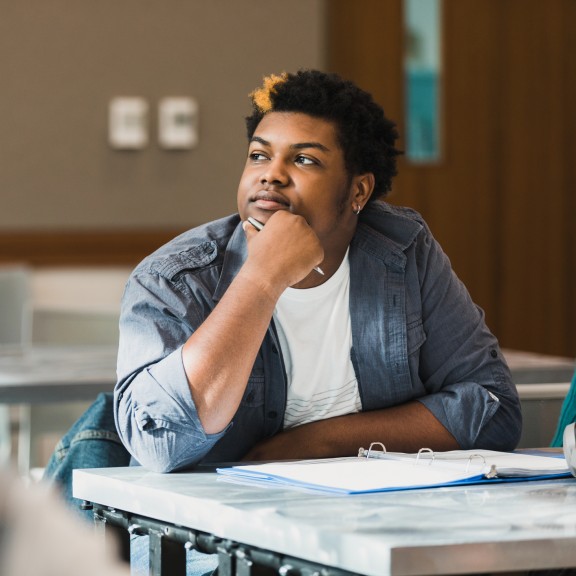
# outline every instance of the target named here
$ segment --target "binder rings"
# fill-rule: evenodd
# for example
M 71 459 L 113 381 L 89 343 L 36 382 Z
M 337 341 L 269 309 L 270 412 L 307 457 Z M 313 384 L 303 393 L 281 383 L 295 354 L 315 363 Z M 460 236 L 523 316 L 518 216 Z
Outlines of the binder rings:
M 486 450 L 460 450 L 435 453 L 427 449 L 422 449 L 416 454 L 386 452 L 382 444 L 373 443 L 368 450 L 361 448 L 357 457 L 351 457 L 278 462 L 217 468 L 217 472 L 225 477 L 260 483 L 290 486 L 346 494 L 352 494 L 426 488 L 487 482 L 502 482 L 569 477 L 571 473 L 564 457 L 544 456 L 517 452 L 511 453 Z

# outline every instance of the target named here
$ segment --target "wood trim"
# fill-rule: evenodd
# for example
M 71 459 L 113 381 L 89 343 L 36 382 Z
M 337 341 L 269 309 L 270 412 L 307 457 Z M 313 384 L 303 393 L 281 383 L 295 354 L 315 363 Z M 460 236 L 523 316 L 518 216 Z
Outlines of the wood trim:
M 35 230 L 0 232 L 0 263 L 22 263 L 37 267 L 54 266 L 134 266 L 144 257 L 183 231 L 182 229 L 133 229 L 131 230 L 97 230 L 83 231 L 75 230 L 63 231 Z

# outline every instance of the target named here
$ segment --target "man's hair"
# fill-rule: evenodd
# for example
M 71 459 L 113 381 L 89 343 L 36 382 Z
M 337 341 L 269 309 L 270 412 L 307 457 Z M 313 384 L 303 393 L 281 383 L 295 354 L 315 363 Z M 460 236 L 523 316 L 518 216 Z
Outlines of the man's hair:
M 394 147 L 398 134 L 395 123 L 385 117 L 383 109 L 373 99 L 371 95 L 351 82 L 343 79 L 337 75 L 314 70 L 301 70 L 296 73 L 283 73 L 279 76 L 273 75 L 264 78 L 263 86 L 250 94 L 253 108 L 252 114 L 246 118 L 247 133 L 249 141 L 263 117 L 270 112 L 298 112 L 333 122 L 336 128 L 340 146 L 343 151 L 345 166 L 350 176 L 373 172 L 375 179 L 375 188 L 370 200 L 385 197 L 390 190 L 393 178 L 397 173 L 396 158 L 401 152 Z

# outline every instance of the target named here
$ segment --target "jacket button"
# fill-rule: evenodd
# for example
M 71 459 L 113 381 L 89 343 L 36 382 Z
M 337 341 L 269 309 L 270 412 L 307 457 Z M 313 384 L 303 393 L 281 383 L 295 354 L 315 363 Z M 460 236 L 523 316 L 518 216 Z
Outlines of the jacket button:
M 494 350 L 491 350 L 490 354 L 492 358 L 497 358 L 498 354 L 496 350 L 492 349 Z
M 273 354 L 277 355 L 278 353 L 278 348 L 274 345 L 273 347 L 272 345 L 272 350 Z
M 267 415 L 268 415 L 269 418 L 276 418 L 278 415 L 277 411 L 269 411 Z

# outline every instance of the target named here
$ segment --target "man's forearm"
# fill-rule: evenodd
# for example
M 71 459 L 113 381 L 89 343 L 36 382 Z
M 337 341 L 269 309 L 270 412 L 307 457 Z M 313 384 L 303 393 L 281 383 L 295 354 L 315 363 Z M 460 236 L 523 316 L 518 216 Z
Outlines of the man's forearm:
M 190 338 L 183 347 L 183 361 L 191 392 L 201 422 L 207 434 L 216 433 L 224 429 L 230 422 L 240 403 L 257 354 L 270 322 L 278 295 L 272 293 L 255 282 L 250 275 L 240 272 L 222 299 L 206 320 Z
M 427 408 L 416 400 L 400 406 L 384 409 L 341 416 L 298 426 L 281 433 L 261 443 L 246 455 L 245 460 L 265 460 L 334 457 L 355 455 L 360 447 L 368 447 L 371 442 L 382 442 L 388 451 L 415 452 L 424 447 L 439 451 L 456 449 L 460 448 L 455 439 Z
M 219 433 L 230 423 L 241 401 L 254 361 L 267 330 L 278 299 L 286 287 L 296 284 L 311 274 L 312 268 L 323 259 L 323 250 L 319 240 L 304 218 L 281 210 L 269 217 L 265 230 L 260 232 L 246 222 L 244 228 L 248 240 L 249 255 L 242 268 L 216 307 L 185 344 L 183 350 L 183 360 L 191 392 L 201 423 L 207 433 Z

